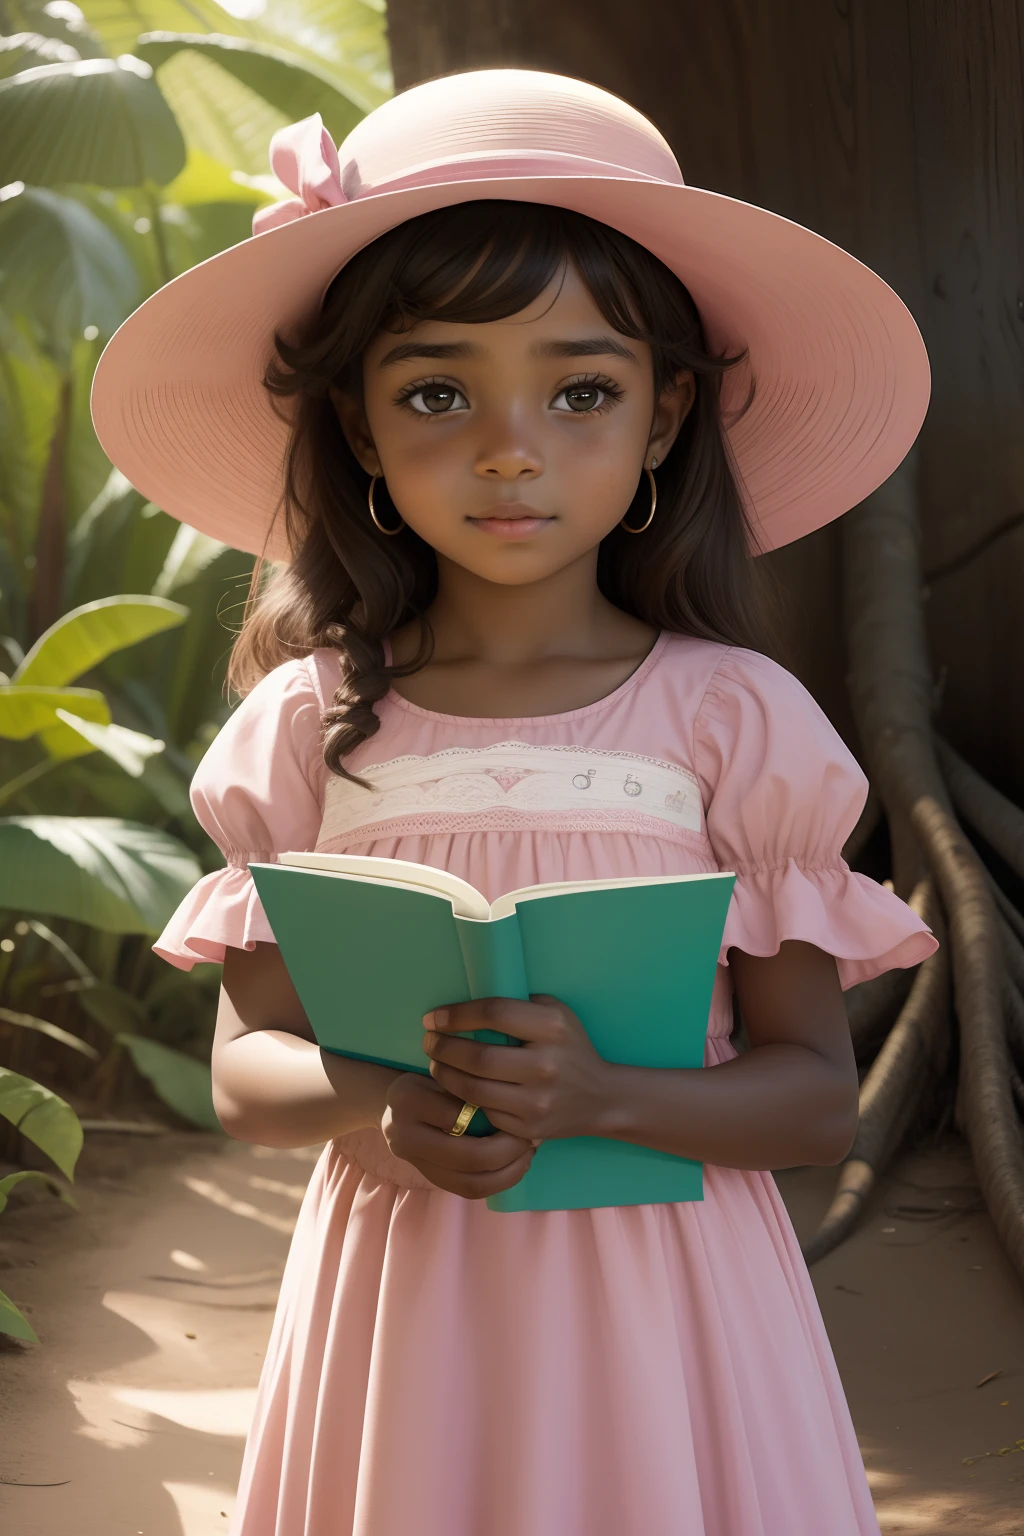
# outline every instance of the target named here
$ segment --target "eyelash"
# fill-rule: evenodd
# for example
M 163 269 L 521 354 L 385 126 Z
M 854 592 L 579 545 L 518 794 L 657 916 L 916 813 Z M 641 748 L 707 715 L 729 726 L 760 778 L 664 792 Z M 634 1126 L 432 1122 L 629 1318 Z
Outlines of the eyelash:
M 562 412 L 569 415 L 593 416 L 601 414 L 620 402 L 624 394 L 623 389 L 606 375 L 588 374 L 567 381 L 556 394 L 555 398 L 575 389 L 595 388 L 601 391 L 607 398 L 592 410 L 583 412 Z M 395 405 L 405 407 L 418 417 L 443 416 L 451 412 L 432 412 L 418 411 L 409 403 L 416 395 L 431 388 L 450 389 L 464 396 L 464 392 L 449 379 L 439 375 L 409 383 L 395 396 Z

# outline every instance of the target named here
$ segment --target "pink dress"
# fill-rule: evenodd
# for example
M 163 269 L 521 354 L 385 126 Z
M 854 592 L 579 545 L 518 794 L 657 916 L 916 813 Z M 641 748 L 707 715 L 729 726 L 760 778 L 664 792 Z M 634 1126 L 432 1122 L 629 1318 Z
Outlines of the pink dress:
M 298 1220 L 245 1456 L 232 1536 L 877 1536 L 878 1527 L 841 1384 L 790 1220 L 769 1173 L 707 1166 L 702 1203 L 506 1215 L 433 1188 L 371 1129 L 337 1139 L 322 1153 Z M 380 731 L 346 761 L 373 784 L 368 790 L 326 774 L 318 742 L 319 713 L 336 688 L 337 657 L 327 650 L 277 668 L 241 704 L 203 759 L 192 789 L 197 815 L 224 852 L 228 867 L 199 882 L 155 947 L 179 967 L 272 937 L 245 866 L 290 850 L 342 850 L 415 860 L 453 870 L 489 896 L 539 881 L 734 869 L 738 874 L 711 1014 L 706 1066 L 733 1056 L 727 947 L 770 956 L 784 939 L 804 939 L 835 955 L 845 985 L 925 959 L 935 943 L 914 913 L 887 891 L 848 869 L 840 854 L 867 792 L 857 765 L 800 684 L 759 654 L 665 634 L 630 680 L 596 704 L 558 715 L 512 719 L 457 718 L 427 711 L 392 694 L 379 705 Z

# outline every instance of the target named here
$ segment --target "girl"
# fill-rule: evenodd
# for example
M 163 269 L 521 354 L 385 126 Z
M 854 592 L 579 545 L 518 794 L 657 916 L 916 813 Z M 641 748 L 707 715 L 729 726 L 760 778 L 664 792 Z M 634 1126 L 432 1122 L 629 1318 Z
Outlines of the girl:
M 860 500 L 896 466 L 916 434 L 927 400 L 927 362 L 913 321 L 880 279 L 814 235 L 761 210 L 685 187 L 667 144 L 645 118 L 599 89 L 537 72 L 499 71 L 461 75 L 410 90 L 362 121 L 338 154 L 316 118 L 278 135 L 271 159 L 297 197 L 257 218 L 258 236 L 187 274 L 153 297 L 110 344 L 96 380 L 95 415 L 104 446 L 147 496 L 193 525 L 283 563 L 254 590 L 230 666 L 242 702 L 197 770 L 192 803 L 227 859 L 185 902 L 155 947 L 176 965 L 224 961 L 213 1069 L 218 1116 L 232 1136 L 281 1148 L 326 1141 L 296 1229 L 244 1464 L 234 1536 L 864 1536 L 878 1530 L 846 1405 L 806 1270 L 768 1168 L 841 1161 L 856 1127 L 857 1080 L 840 987 L 925 958 L 935 942 L 908 907 L 844 865 L 840 852 L 866 797 L 858 767 L 799 683 L 757 652 L 749 554 L 795 539 Z M 555 998 L 453 1005 L 424 1020 L 430 1078 L 323 1055 L 314 1042 L 251 885 L 246 861 L 312 848 L 400 857 L 452 869 L 491 897 L 536 881 L 734 869 L 739 877 L 723 946 L 703 1072 L 627 1070 L 599 1059 L 574 1015 Z M 520 1179 L 541 1139 L 586 1134 L 633 1140 L 707 1164 L 701 1203 L 499 1215 L 480 1198 Z M 519 1036 L 521 1050 L 454 1038 L 484 1025 Z M 472 1104 L 485 1107 L 496 1134 L 461 1137 Z M 751 1047 L 738 1056 L 729 1041 L 735 992 Z

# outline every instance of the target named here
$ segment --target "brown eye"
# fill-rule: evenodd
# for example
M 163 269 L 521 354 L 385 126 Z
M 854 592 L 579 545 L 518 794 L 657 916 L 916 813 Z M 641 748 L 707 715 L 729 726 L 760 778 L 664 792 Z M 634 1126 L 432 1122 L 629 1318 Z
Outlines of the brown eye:
M 552 402 L 553 408 L 560 411 L 567 411 L 577 414 L 598 413 L 608 404 L 616 402 L 622 397 L 622 390 L 610 380 L 598 379 L 583 379 L 563 387 Z
M 460 391 L 453 386 L 445 384 L 431 384 L 420 386 L 406 396 L 403 402 L 409 405 L 419 414 L 442 414 L 465 408 L 467 403 Z
M 563 395 L 570 410 L 577 412 L 584 412 L 594 409 L 601 403 L 602 393 L 596 386 L 575 386 L 564 391 Z

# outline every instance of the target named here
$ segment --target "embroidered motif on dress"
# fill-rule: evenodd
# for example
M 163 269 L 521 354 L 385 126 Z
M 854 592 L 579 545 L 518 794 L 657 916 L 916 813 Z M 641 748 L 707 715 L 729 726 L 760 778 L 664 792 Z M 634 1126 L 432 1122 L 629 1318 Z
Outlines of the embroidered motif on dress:
M 370 784 L 369 790 L 339 777 L 328 781 L 323 822 L 317 846 L 398 825 L 401 831 L 525 828 L 532 824 L 563 830 L 598 828 L 658 832 L 686 842 L 703 835 L 704 825 L 700 791 L 695 777 L 681 766 L 635 753 L 569 746 L 544 746 L 521 742 L 506 742 L 480 748 L 451 748 L 426 756 L 407 756 L 359 768 Z

